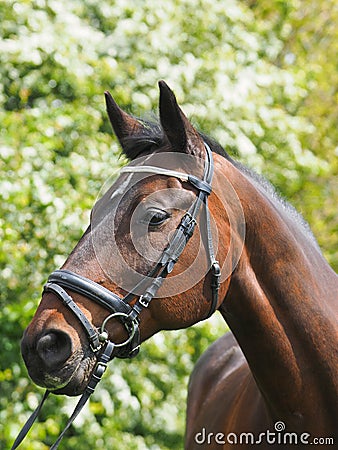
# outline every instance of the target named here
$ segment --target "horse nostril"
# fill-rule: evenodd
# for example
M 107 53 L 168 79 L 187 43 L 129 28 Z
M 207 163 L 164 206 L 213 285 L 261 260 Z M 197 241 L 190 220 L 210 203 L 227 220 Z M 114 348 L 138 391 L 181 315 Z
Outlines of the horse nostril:
M 45 365 L 49 368 L 55 368 L 62 365 L 71 355 L 72 351 L 72 344 L 71 339 L 68 334 L 57 330 L 53 330 L 41 336 L 37 342 L 37 352 L 40 357 Z

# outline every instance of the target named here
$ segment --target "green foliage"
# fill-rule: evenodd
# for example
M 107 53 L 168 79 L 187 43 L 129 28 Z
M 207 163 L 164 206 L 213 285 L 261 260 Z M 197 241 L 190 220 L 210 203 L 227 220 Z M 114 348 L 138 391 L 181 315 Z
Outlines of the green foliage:
M 338 217 L 337 213 L 338 195 L 338 184 L 337 180 L 338 170 L 338 131 L 337 127 L 338 113 L 337 91 L 338 77 L 337 65 L 338 37 L 338 10 L 336 0 L 330 0 L 326 2 L 309 0 L 301 3 L 297 0 L 287 1 L 247 0 L 255 18 L 255 22 L 259 21 L 262 32 L 268 39 L 278 37 L 283 43 L 275 57 L 275 64 L 292 77 L 297 85 L 303 89 L 303 95 L 288 105 L 288 111 L 307 124 L 306 128 L 297 133 L 300 145 L 298 153 L 305 163 L 298 166 L 297 174 L 285 172 L 292 178 L 278 185 L 282 191 L 303 214 L 310 224 L 328 260 L 337 271 L 338 265 Z
M 104 111 L 103 90 L 110 89 L 121 106 L 138 115 L 158 107 L 157 81 L 163 77 L 174 90 L 184 110 L 200 128 L 211 134 L 240 159 L 266 175 L 303 213 L 310 222 L 328 259 L 334 267 L 338 267 L 337 183 L 332 181 L 337 174 L 337 95 L 336 91 L 337 9 L 334 1 L 238 1 L 192 0 L 154 2 L 91 0 L 1 0 L 0 5 L 1 36 L 0 95 L 0 182 L 1 204 L 0 233 L 0 262 L 1 278 L 0 321 L 2 341 L 0 365 L 0 448 L 8 448 L 26 417 L 36 406 L 40 393 L 29 380 L 19 354 L 19 341 L 39 302 L 41 287 L 48 274 L 62 263 L 88 224 L 89 211 L 102 183 L 121 162 Z M 174 449 L 182 447 L 187 379 L 197 358 L 209 344 L 225 331 L 225 325 L 216 319 L 185 331 L 159 334 L 142 347 L 141 355 L 134 361 L 115 361 L 90 405 L 70 431 L 65 449 L 71 450 L 84 441 L 89 448 L 144 449 Z M 52 398 L 41 416 L 41 423 L 34 427 L 22 449 L 46 449 L 60 432 L 73 403 L 74 399 Z

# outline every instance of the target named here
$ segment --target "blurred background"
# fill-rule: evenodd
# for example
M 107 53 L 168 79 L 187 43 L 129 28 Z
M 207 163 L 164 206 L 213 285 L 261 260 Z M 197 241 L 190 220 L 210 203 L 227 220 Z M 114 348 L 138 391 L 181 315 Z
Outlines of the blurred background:
M 334 269 L 338 269 L 338 176 L 337 118 L 338 5 L 335 0 L 226 0 L 146 0 L 142 1 L 128 0 L 0 0 L 0 191 L 1 205 L 0 228 L 0 334 L 0 449 L 8 449 L 23 423 L 39 401 L 43 391 L 30 383 L 20 355 L 20 339 L 38 304 L 42 286 L 49 273 L 60 266 L 88 225 L 90 210 L 102 183 L 122 162 L 105 113 L 103 91 L 109 89 L 122 108 L 138 116 L 157 110 L 158 100 L 157 80 L 164 78 L 175 92 L 182 108 L 195 125 L 218 140 L 229 153 L 268 178 L 308 221 L 327 259 Z M 72 427 L 62 444 L 63 449 L 179 449 L 183 447 L 186 396 L 188 377 L 198 357 L 215 339 L 226 331 L 226 325 L 216 316 L 210 320 L 184 331 L 160 333 L 144 345 L 139 356 L 133 361 L 114 361 L 92 401 Z M 77 399 L 52 397 L 44 409 L 39 420 L 22 446 L 23 450 L 46 450 L 62 429 Z

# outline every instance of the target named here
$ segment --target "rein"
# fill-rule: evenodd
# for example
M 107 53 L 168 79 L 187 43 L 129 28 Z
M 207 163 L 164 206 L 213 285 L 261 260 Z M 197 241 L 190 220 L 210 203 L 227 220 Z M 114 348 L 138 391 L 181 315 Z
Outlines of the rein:
M 140 346 L 139 316 L 143 309 L 148 307 L 167 276 L 171 272 L 189 240 L 193 234 L 200 208 L 204 202 L 207 242 L 207 248 L 211 278 L 211 291 L 212 295 L 210 309 L 206 318 L 210 317 L 217 308 L 221 272 L 219 264 L 215 257 L 212 237 L 210 215 L 208 207 L 208 197 L 212 191 L 211 185 L 214 169 L 212 153 L 208 145 L 204 143 L 207 156 L 204 168 L 203 179 L 183 173 L 151 166 L 127 166 L 121 169 L 121 173 L 150 173 L 176 177 L 191 184 L 198 192 L 196 199 L 182 218 L 176 230 L 171 241 L 165 249 L 156 265 L 140 283 L 124 297 L 122 298 L 95 282 L 68 270 L 56 270 L 50 275 L 44 288 L 44 292 L 53 292 L 66 307 L 70 309 L 82 326 L 87 336 L 91 350 L 99 354 L 97 363 L 86 388 L 75 408 L 64 429 L 49 450 L 56 450 L 65 434 L 88 400 L 105 372 L 107 365 L 114 357 L 125 358 L 133 358 L 138 354 Z M 65 289 L 68 289 L 84 296 L 105 308 L 110 312 L 98 329 L 90 322 Z M 112 343 L 105 328 L 108 321 L 114 318 L 119 319 L 127 330 L 128 337 L 123 343 Z M 15 450 L 26 436 L 37 417 L 44 403 L 51 391 L 47 390 L 37 408 L 29 418 L 17 437 L 11 449 Z M 136 296 L 133 292 L 141 288 L 145 288 L 143 294 L 139 296 L 135 304 L 131 307 L 130 303 Z

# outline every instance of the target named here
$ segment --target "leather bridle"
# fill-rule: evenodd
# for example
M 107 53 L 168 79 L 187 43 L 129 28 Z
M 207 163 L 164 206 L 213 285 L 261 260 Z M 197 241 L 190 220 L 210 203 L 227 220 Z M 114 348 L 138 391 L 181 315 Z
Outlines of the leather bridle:
M 50 292 L 56 295 L 66 307 L 70 309 L 83 328 L 87 336 L 91 350 L 99 355 L 97 363 L 86 388 L 61 434 L 50 449 L 56 450 L 62 438 L 87 401 L 104 373 L 109 361 L 115 357 L 124 358 L 131 358 L 137 355 L 140 345 L 139 316 L 143 309 L 147 308 L 161 286 L 164 280 L 174 267 L 194 231 L 201 205 L 204 204 L 207 241 L 207 249 L 211 279 L 211 303 L 207 318 L 211 316 L 217 307 L 221 272 L 219 263 L 215 258 L 208 201 L 208 197 L 212 191 L 211 185 L 213 176 L 214 168 L 212 153 L 208 145 L 204 143 L 206 151 L 203 180 L 196 176 L 152 166 L 125 166 L 120 173 L 149 173 L 175 177 L 187 182 L 197 190 L 197 196 L 192 205 L 182 218 L 170 242 L 163 252 L 156 265 L 138 285 L 122 298 L 95 282 L 68 270 L 57 270 L 50 275 L 44 288 L 44 292 Z M 93 301 L 106 309 L 110 312 L 99 329 L 92 324 L 74 301 L 66 289 L 79 294 Z M 128 334 L 128 338 L 123 343 L 112 343 L 105 328 L 107 323 L 110 319 L 117 319 L 122 322 Z M 25 424 L 13 445 L 12 450 L 18 447 L 29 431 L 50 392 L 48 389 L 38 407 Z M 139 296 L 135 294 L 136 289 L 139 293 L 143 288 L 143 294 Z M 138 296 L 134 305 L 129 304 Z

